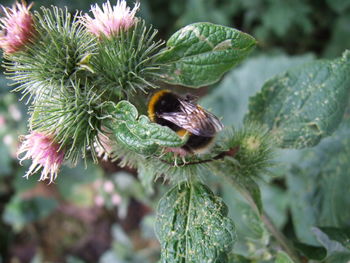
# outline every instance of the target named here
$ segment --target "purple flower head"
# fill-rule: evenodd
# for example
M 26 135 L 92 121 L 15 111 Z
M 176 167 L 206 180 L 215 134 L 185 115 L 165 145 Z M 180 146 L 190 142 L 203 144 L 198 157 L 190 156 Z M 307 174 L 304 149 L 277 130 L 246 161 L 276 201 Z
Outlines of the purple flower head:
M 91 10 L 93 14 L 94 18 L 93 18 L 86 14 L 86 15 L 82 17 L 82 22 L 90 32 L 100 38 L 103 35 L 109 38 L 113 35 L 116 35 L 122 30 L 126 31 L 135 24 L 135 14 L 139 7 L 139 3 L 135 4 L 134 8 L 131 10 L 126 4 L 126 0 L 118 0 L 116 5 L 112 6 L 109 1 L 108 1 L 102 5 L 102 9 L 97 5 L 91 6 Z
M 43 133 L 33 131 L 31 134 L 24 136 L 24 140 L 18 151 L 18 155 L 25 153 L 23 157 L 19 158 L 21 162 L 26 159 L 32 159 L 32 163 L 29 169 L 25 175 L 25 177 L 35 173 L 42 168 L 43 168 L 41 175 L 40 180 L 44 180 L 49 179 L 51 184 L 56 178 L 62 164 L 64 160 L 64 151 L 60 150 L 60 145 L 54 142 L 51 136 L 46 135 Z
M 22 49 L 28 42 L 31 38 L 35 30 L 34 25 L 33 17 L 29 11 L 32 5 L 27 6 L 24 2 L 20 3 L 16 3 L 12 8 L 6 8 L 1 5 L 0 7 L 5 15 L 4 17 L 0 18 L 0 47 L 8 54 L 16 52 Z

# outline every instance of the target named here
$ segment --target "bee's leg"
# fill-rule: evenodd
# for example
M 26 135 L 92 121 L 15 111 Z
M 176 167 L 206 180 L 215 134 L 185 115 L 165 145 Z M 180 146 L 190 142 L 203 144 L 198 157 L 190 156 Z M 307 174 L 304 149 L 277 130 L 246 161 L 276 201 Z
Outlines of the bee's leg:
M 187 162 L 185 156 L 181 156 L 182 164 L 182 166 L 186 166 Z
M 168 148 L 163 148 L 161 151 L 160 155 L 157 157 L 160 159 L 165 155 L 170 152 L 166 149 Z
M 178 167 L 177 160 L 178 155 L 176 152 L 174 155 L 174 167 Z

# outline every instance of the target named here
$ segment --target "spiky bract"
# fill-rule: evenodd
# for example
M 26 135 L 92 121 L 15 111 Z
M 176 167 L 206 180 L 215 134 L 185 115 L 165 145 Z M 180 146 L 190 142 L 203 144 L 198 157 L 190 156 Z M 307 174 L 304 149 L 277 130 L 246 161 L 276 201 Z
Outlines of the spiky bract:
M 105 90 L 110 94 L 116 95 L 124 98 L 133 92 L 145 90 L 148 87 L 156 87 L 154 80 L 157 75 L 159 68 L 155 62 L 163 42 L 153 40 L 158 32 L 151 27 L 147 27 L 142 19 L 138 19 L 133 27 L 126 31 L 120 31 L 118 35 L 114 35 L 109 38 L 103 37 L 98 44 L 98 53 L 91 58 L 91 64 L 96 74 L 96 84 Z
M 244 127 L 240 129 L 232 129 L 222 135 L 221 142 L 223 149 L 236 149 L 236 154 L 232 157 L 228 157 L 224 160 L 226 169 L 228 173 L 233 173 L 236 175 L 251 176 L 255 177 L 265 173 L 269 173 L 268 169 L 273 165 L 274 150 L 273 149 L 273 139 L 266 129 L 255 123 L 245 123 Z
M 96 93 L 96 88 L 91 86 L 86 83 L 74 82 L 72 80 L 69 86 L 59 87 L 55 87 L 55 92 L 41 96 L 31 108 L 32 117 L 30 121 L 32 129 L 43 131 L 54 135 L 54 140 L 61 145 L 61 148 L 66 148 L 66 153 L 65 157 L 75 163 L 81 155 L 85 159 L 87 150 L 90 149 L 93 158 L 96 160 L 96 154 L 94 146 L 98 133 L 103 133 L 102 129 L 104 120 L 111 117 L 108 113 L 112 102 L 104 101 L 101 98 L 102 94 Z
M 47 93 L 55 87 L 69 84 L 71 78 L 83 69 L 79 65 L 80 61 L 89 54 L 94 52 L 95 43 L 94 40 L 81 24 L 77 22 L 77 14 L 73 16 L 66 10 L 55 7 L 51 9 L 42 8 L 40 12 L 34 12 L 36 35 L 35 44 L 30 46 L 25 52 L 19 52 L 8 58 L 10 60 L 5 65 L 8 73 L 18 86 L 15 91 L 22 91 L 24 95 L 28 95 L 36 97 L 40 97 L 43 93 Z

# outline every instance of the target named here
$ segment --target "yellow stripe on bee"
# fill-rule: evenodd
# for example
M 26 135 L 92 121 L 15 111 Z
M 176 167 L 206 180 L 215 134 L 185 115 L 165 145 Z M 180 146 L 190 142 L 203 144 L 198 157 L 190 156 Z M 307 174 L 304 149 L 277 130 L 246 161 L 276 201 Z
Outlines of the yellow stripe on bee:
M 189 132 L 188 131 L 184 129 L 181 129 L 175 132 L 180 136 L 181 137 L 182 137 L 186 136 Z
M 159 91 L 154 93 L 151 98 L 148 104 L 148 115 L 151 121 L 154 122 L 155 122 L 155 114 L 156 116 L 155 109 L 155 105 L 159 100 L 162 97 L 166 94 L 171 92 L 168 90 L 161 90 Z
M 194 152 L 192 153 L 199 154 L 204 154 L 209 152 L 213 146 L 214 144 L 214 136 L 207 144 L 197 148 L 193 149 L 190 149 Z

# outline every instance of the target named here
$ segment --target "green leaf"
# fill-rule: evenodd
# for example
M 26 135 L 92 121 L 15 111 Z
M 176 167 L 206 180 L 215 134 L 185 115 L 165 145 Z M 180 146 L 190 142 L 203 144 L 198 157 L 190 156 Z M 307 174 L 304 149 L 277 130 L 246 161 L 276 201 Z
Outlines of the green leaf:
M 172 84 L 177 84 L 190 87 L 198 87 L 211 84 L 219 80 L 224 73 L 236 65 L 248 55 L 256 44 L 256 40 L 249 35 L 232 28 L 208 23 L 194 23 L 183 28 L 173 34 L 167 42 L 167 49 L 160 57 L 158 62 L 164 64 L 163 71 L 161 77 L 163 81 Z
M 325 248 L 317 246 L 314 246 L 302 243 L 294 243 L 294 247 L 305 256 L 309 259 L 319 260 L 323 260 L 327 255 L 327 252 Z
M 329 227 L 319 227 L 319 229 L 323 232 L 328 235 L 328 237 L 332 240 L 334 240 L 340 243 L 346 248 L 350 250 L 350 227 L 341 228 Z
M 293 169 L 287 174 L 287 181 L 288 191 L 290 198 L 294 202 L 290 202 L 293 222 L 298 239 L 308 244 L 318 245 L 318 243 L 312 235 L 311 228 L 315 226 L 330 226 L 342 228 L 349 225 L 350 217 L 350 210 L 345 208 L 350 207 L 350 199 L 347 198 L 350 187 L 350 179 L 349 175 L 350 165 L 349 161 L 350 149 L 350 120 L 346 119 L 332 137 L 326 139 L 315 148 L 307 150 L 303 153 L 298 161 L 298 165 L 294 165 Z
M 294 68 L 266 82 L 260 93 L 250 99 L 249 113 L 247 119 L 259 122 L 269 127 L 274 135 L 279 146 L 283 148 L 299 148 L 310 147 L 318 144 L 321 139 L 332 134 L 336 129 L 340 123 L 348 101 L 350 85 L 350 51 L 346 51 L 341 58 L 331 61 L 322 60 L 308 63 L 301 67 Z
M 334 262 L 339 263 L 348 263 L 350 259 L 349 240 L 349 227 L 344 228 L 322 227 L 313 227 L 313 231 L 319 243 L 326 248 L 327 252 L 327 259 L 323 262 L 330 263 Z
M 279 251 L 276 258 L 275 263 L 294 263 L 294 262 L 285 252 L 281 251 Z
M 200 183 L 183 182 L 170 190 L 160 201 L 158 207 L 158 213 L 156 225 L 156 233 L 161 244 L 161 262 L 184 263 L 197 262 L 206 263 L 223 263 L 227 262 L 227 253 L 230 252 L 235 241 L 235 230 L 232 220 L 227 217 L 227 208 L 220 198 L 216 196 L 204 185 Z
M 115 117 L 117 121 L 114 128 L 116 139 L 127 148 L 141 154 L 150 155 L 158 150 L 160 146 L 165 147 L 180 147 L 184 142 L 179 136 L 168 127 L 159 125 L 155 123 L 150 122 L 146 116 L 142 115 L 138 117 L 138 113 L 136 107 L 127 101 L 121 101 L 116 105 L 115 112 Z
M 136 120 L 138 116 L 138 112 L 135 106 L 130 103 L 131 102 L 125 101 L 121 101 L 116 105 L 115 110 L 115 115 L 117 119 L 125 121 L 134 121 Z
M 350 253 L 350 228 L 348 227 L 343 228 L 329 227 L 316 227 L 312 229 L 318 240 L 329 252 L 338 251 L 344 251 L 346 248 Z
M 240 66 L 226 74 L 220 83 L 213 88 L 206 97 L 199 102 L 204 108 L 209 109 L 217 116 L 222 117 L 222 122 L 226 125 L 230 125 L 234 124 L 235 128 L 242 125 L 243 119 L 248 110 L 248 99 L 260 90 L 262 84 L 268 79 L 287 70 L 290 67 L 302 64 L 313 59 L 312 55 L 295 56 L 291 57 L 284 54 L 279 54 L 277 55 L 261 55 L 245 60 Z

